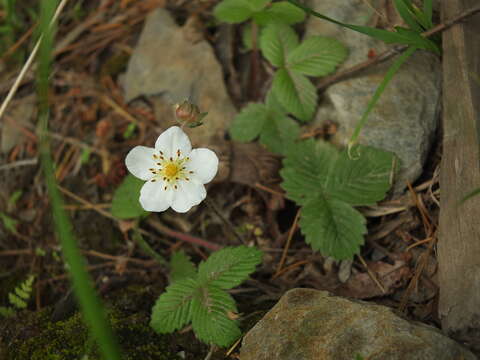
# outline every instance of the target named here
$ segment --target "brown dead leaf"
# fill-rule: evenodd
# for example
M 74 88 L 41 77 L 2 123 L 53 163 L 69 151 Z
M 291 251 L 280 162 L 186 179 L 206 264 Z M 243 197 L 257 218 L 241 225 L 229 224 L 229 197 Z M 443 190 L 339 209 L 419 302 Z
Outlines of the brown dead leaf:
M 398 260 L 392 265 L 388 263 L 379 261 L 367 264 L 369 268 L 377 277 L 377 278 L 386 290 L 384 294 L 382 291 L 367 273 L 359 273 L 352 275 L 346 283 L 334 290 L 336 295 L 360 299 L 366 299 L 380 296 L 384 296 L 393 293 L 398 288 L 404 285 L 406 282 L 412 275 L 411 271 L 404 261 Z

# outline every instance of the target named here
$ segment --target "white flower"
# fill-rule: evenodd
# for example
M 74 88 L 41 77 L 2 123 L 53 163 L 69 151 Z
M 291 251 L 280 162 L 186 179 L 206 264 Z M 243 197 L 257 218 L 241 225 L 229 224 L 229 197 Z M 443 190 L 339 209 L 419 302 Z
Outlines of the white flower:
M 206 196 L 206 191 L 204 185 L 212 180 L 218 171 L 218 158 L 214 152 L 205 148 L 192 149 L 189 137 L 178 127 L 174 125 L 161 134 L 156 141 L 155 148 L 137 146 L 128 153 L 125 160 L 126 166 L 130 173 L 146 182 L 141 189 L 139 202 L 145 210 L 159 212 L 164 211 L 171 207 L 175 211 L 183 213 L 189 211 L 191 207 L 199 204 Z

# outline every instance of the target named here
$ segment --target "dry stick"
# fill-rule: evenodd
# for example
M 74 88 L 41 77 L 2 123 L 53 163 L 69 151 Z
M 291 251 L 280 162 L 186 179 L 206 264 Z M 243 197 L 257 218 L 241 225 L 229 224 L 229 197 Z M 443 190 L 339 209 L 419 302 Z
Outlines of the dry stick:
M 407 45 L 403 45 L 399 46 L 396 46 L 380 54 L 374 58 L 361 63 L 326 78 L 319 82 L 316 86 L 318 90 L 322 90 L 336 82 L 353 75 L 371 66 L 385 62 L 394 56 L 403 52 L 410 46 Z M 421 34 L 422 36 L 427 37 L 444 31 L 459 22 L 466 19 L 479 12 L 480 12 L 480 6 L 478 6 L 465 11 L 451 19 L 444 22 Z
M 30 55 L 24 65 L 21 71 L 3 102 L 0 108 L 0 119 L 1 119 L 8 105 L 12 99 L 18 89 L 23 78 L 30 67 L 39 49 L 40 44 L 43 38 L 43 35 L 41 35 L 36 44 Z M 68 0 L 62 0 L 55 12 L 50 22 L 50 26 L 56 21 Z
M 207 199 L 206 197 L 205 202 L 209 208 L 213 210 L 215 213 L 221 220 L 231 232 L 236 237 L 239 242 L 239 243 L 243 243 L 245 244 L 246 242 L 240 235 L 236 230 L 232 223 L 224 216 L 223 215 L 218 208 L 215 203 L 208 198 Z
M 357 255 L 362 264 L 366 269 L 369 276 L 385 295 L 386 291 L 384 287 L 380 282 L 375 275 L 369 268 L 367 264 L 361 255 L 357 254 L 359 255 Z
M 282 256 L 277 268 L 276 272 L 273 276 L 272 278 L 274 278 L 278 277 L 281 273 L 282 268 L 286 260 L 288 250 L 291 244 L 291 241 L 295 232 L 297 228 L 297 225 L 300 214 L 300 208 L 297 212 L 292 225 L 289 232 L 286 244 L 283 251 Z

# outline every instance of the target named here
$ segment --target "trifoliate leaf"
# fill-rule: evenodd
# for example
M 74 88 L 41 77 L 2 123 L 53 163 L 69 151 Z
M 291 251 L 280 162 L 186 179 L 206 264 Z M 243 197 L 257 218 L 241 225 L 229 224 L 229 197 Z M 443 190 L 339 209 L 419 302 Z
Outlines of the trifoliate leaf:
M 298 44 L 298 36 L 291 27 L 283 24 L 271 23 L 264 28 L 260 37 L 260 48 L 264 57 L 273 65 L 277 67 L 282 67 L 284 64 L 287 56 Z
M 248 142 L 253 140 L 260 134 L 268 115 L 267 107 L 264 104 L 252 103 L 246 107 L 234 118 L 233 123 L 230 129 L 230 134 L 235 141 Z
M 197 282 L 191 278 L 180 280 L 167 287 L 166 292 L 161 295 L 157 300 L 152 310 L 152 315 L 150 325 L 157 333 L 168 333 L 181 328 L 192 320 L 192 300 L 198 287 Z
M 198 276 L 198 282 L 201 284 L 208 283 L 223 289 L 229 289 L 238 285 L 246 279 L 250 273 L 254 272 L 256 267 L 262 260 L 262 252 L 254 248 L 243 246 L 233 248 L 225 248 L 214 253 L 204 262 L 199 265 Z
M 281 175 L 284 181 L 281 185 L 286 191 L 289 198 L 302 205 L 300 225 L 302 231 L 306 237 L 306 241 L 323 254 L 340 259 L 352 258 L 358 251 L 360 246 L 363 242 L 363 235 L 365 231 L 365 221 L 362 215 L 351 207 L 354 205 L 368 205 L 382 199 L 389 188 L 394 162 L 393 154 L 363 146 L 358 146 L 352 149 L 352 157 L 345 151 L 340 153 L 331 145 L 322 141 L 316 143 L 312 140 L 298 143 L 288 148 Z
M 275 73 L 272 85 L 272 91 L 287 111 L 289 112 L 302 121 L 310 121 L 316 109 L 317 101 L 317 92 L 315 87 L 308 78 L 303 75 L 287 69 L 280 69 Z
M 229 316 L 237 312 L 234 299 L 225 291 L 213 285 L 209 285 L 201 288 L 194 298 L 192 305 L 192 327 L 197 337 L 202 341 L 208 344 L 214 344 L 222 347 L 226 347 L 230 345 L 241 336 L 241 332 L 235 320 L 232 320 Z
M 140 194 L 140 190 L 144 183 L 145 182 L 137 178 L 132 175 L 128 175 L 123 181 L 121 185 L 117 188 L 113 196 L 111 212 L 116 217 L 121 219 L 136 218 L 148 213 L 141 207 L 139 200 Z
M 270 111 L 268 121 L 266 121 L 260 136 L 260 143 L 264 145 L 272 152 L 279 154 L 284 154 L 288 147 L 296 140 L 300 133 L 300 128 L 298 124 L 286 115 L 278 114 Z
M 325 256 L 330 256 L 338 260 L 347 259 L 351 259 L 354 254 L 358 254 L 361 246 L 364 241 L 363 235 L 366 233 L 365 219 L 360 213 L 345 202 L 330 197 L 326 194 L 320 195 L 308 201 L 306 205 L 302 207 L 299 224 L 302 232 L 306 238 L 306 242 L 310 244 L 313 249 L 319 251 Z
M 335 198 L 342 200 L 353 206 L 361 206 L 372 205 L 384 198 L 391 186 L 390 181 L 393 177 L 395 170 L 395 159 L 392 153 L 366 146 L 361 146 L 357 145 L 351 149 L 351 155 L 346 151 L 341 152 L 333 168 L 328 177 L 328 181 L 325 187 L 325 191 Z
M 240 23 L 250 18 L 254 11 L 252 8 L 249 0 L 223 0 L 215 7 L 213 12 L 215 16 L 220 20 L 229 23 Z
M 346 47 L 336 39 L 318 36 L 312 36 L 304 41 L 288 55 L 286 63 L 286 68 L 311 76 L 324 76 L 334 71 L 336 66 L 345 60 L 347 53 Z
M 294 144 L 296 145 L 289 148 L 287 155 L 283 161 L 283 168 L 280 173 L 284 181 L 281 185 L 283 189 L 287 192 L 287 196 L 298 204 L 303 206 L 307 202 L 319 192 L 321 191 L 327 181 L 327 177 L 339 154 L 337 150 L 329 143 L 322 141 L 316 142 L 311 139 Z
M 173 254 L 170 261 L 170 283 L 174 283 L 174 282 L 188 278 L 196 278 L 196 267 L 187 255 L 182 251 L 178 251 Z
M 276 22 L 290 25 L 304 21 L 305 17 L 305 12 L 299 8 L 285 1 L 278 2 L 274 2 L 271 6 L 266 8 L 261 11 L 254 14 L 253 18 L 256 23 L 263 26 L 269 24 L 267 23 Z

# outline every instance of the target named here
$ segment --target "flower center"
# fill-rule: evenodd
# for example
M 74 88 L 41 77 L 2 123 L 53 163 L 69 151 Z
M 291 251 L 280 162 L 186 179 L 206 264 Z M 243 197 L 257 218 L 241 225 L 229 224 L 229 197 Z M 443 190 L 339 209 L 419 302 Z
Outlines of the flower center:
M 168 163 L 164 168 L 164 172 L 165 176 L 171 178 L 177 175 L 178 174 L 180 169 L 178 167 L 175 163 Z
M 163 152 L 159 150 L 159 154 L 154 154 L 153 157 L 157 168 L 149 168 L 150 172 L 155 176 L 149 181 L 154 182 L 159 181 L 159 182 L 163 181 L 163 189 L 166 191 L 170 186 L 175 190 L 179 189 L 177 183 L 180 181 L 190 181 L 189 175 L 195 172 L 187 170 L 185 165 L 190 161 L 190 157 L 183 157 L 180 150 L 176 150 L 176 159 L 172 157 L 166 158 Z

